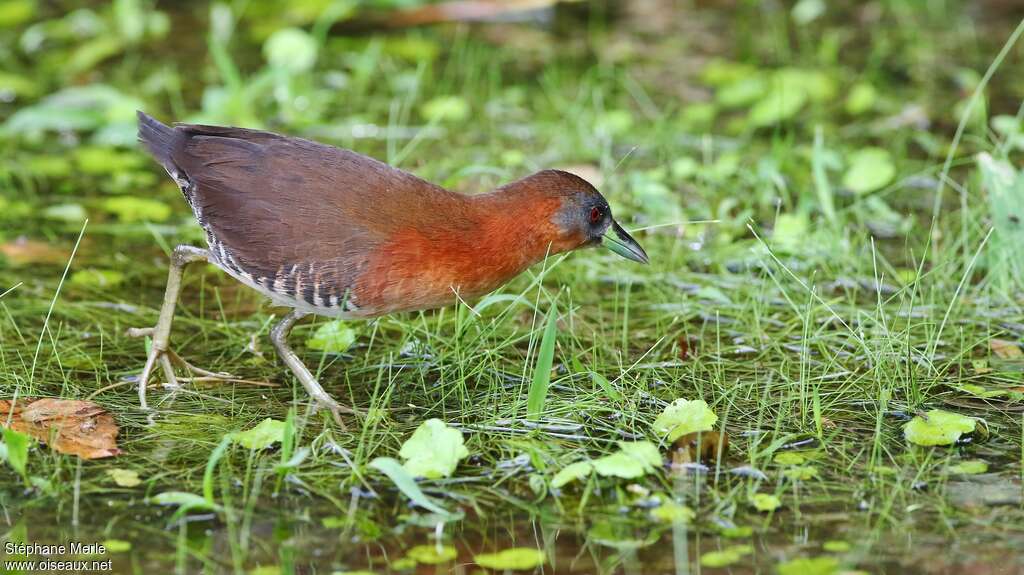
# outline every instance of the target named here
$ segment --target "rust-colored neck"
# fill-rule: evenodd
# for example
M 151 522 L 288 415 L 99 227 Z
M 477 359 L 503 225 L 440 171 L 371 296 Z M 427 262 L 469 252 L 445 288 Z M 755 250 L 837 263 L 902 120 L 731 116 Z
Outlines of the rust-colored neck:
M 364 284 L 357 288 L 356 303 L 375 313 L 380 311 L 371 299 L 383 304 L 389 301 L 390 312 L 405 309 L 421 309 L 446 305 L 458 298 L 473 299 L 491 292 L 546 256 L 578 247 L 559 228 L 554 219 L 561 206 L 561 199 L 542 190 L 513 184 L 485 194 L 466 196 L 453 213 L 432 219 L 430 223 L 396 232 L 387 244 L 379 249 L 361 280 Z M 390 302 L 401 302 L 400 307 L 393 307 Z

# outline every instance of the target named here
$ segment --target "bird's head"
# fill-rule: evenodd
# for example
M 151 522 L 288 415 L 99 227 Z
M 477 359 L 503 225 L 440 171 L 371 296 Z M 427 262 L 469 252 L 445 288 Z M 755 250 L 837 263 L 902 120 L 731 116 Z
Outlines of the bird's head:
M 543 204 L 548 220 L 553 226 L 545 228 L 555 236 L 548 239 L 555 253 L 588 247 L 603 246 L 624 258 L 642 263 L 648 263 L 648 256 L 636 240 L 614 219 L 608 202 L 598 190 L 584 179 L 568 172 L 556 170 L 544 170 L 506 186 L 528 195 L 530 203 Z

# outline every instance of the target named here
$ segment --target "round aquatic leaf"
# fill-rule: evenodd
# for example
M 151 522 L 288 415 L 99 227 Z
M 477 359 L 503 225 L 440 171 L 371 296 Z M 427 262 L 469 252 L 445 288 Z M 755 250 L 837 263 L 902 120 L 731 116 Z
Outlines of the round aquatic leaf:
M 442 478 L 451 476 L 461 459 L 468 457 L 469 453 L 465 446 L 462 434 L 459 430 L 450 428 L 442 421 L 436 418 L 424 421 L 403 445 L 398 455 L 404 460 L 403 468 L 414 477 L 422 477 L 430 479 Z
M 778 565 L 778 571 L 779 575 L 832 575 L 838 572 L 839 568 L 839 563 L 836 558 L 828 556 L 811 558 L 798 558 L 782 563 Z
M 843 186 L 856 193 L 868 193 L 882 188 L 890 183 L 897 174 L 889 152 L 885 149 L 874 147 L 869 147 L 854 152 L 849 159 L 849 166 L 843 178 Z
M 783 475 L 787 478 L 794 481 L 805 481 L 818 477 L 818 471 L 816 467 L 812 466 L 794 466 L 783 470 Z
M 798 452 L 782 452 L 776 454 L 773 459 L 775 463 L 782 465 L 800 465 L 806 462 L 806 458 Z
M 317 57 L 318 47 L 315 39 L 305 31 L 295 28 L 286 28 L 275 31 L 264 43 L 263 52 L 268 63 L 271 67 L 293 73 L 301 73 L 311 70 L 315 64 Z
M 519 547 L 508 549 L 499 552 L 474 555 L 474 562 L 479 566 L 495 570 L 532 570 L 544 564 L 547 556 L 542 551 L 532 548 Z
M 954 474 L 960 474 L 969 475 L 986 473 L 988 470 L 988 466 L 987 462 L 980 460 L 968 460 L 953 465 L 948 468 L 948 472 Z
M 720 533 L 723 537 L 735 539 L 751 537 L 753 534 L 753 528 L 749 526 L 737 526 L 733 527 L 727 527 L 722 529 Z
M 119 486 L 124 487 L 135 487 L 142 483 L 142 481 L 136 471 L 116 468 L 114 469 L 108 469 L 106 472 L 109 477 Z
M 781 505 L 781 500 L 776 496 L 771 494 L 757 493 L 751 498 L 750 502 L 756 510 L 763 512 L 769 512 L 778 509 Z
M 108 539 L 101 542 L 107 552 L 114 553 L 122 553 L 131 550 L 132 546 L 132 542 L 118 539 Z
M 600 458 L 592 462 L 594 470 L 601 476 L 610 477 L 617 477 L 629 479 L 640 477 L 658 468 L 662 462 L 660 453 L 655 445 L 647 441 L 625 442 L 618 442 L 621 451 Z
M 71 277 L 70 284 L 75 286 L 100 288 L 109 287 L 115 287 L 123 283 L 124 279 L 124 274 L 118 271 L 113 270 L 93 269 L 85 269 L 74 272 Z
M 593 468 L 600 475 L 606 477 L 616 477 L 628 479 L 637 478 L 646 474 L 645 467 L 638 460 L 620 452 L 599 458 L 593 461 Z
M 977 423 L 975 419 L 958 414 L 941 410 L 932 410 L 925 414 L 916 416 L 904 426 L 904 436 L 907 441 L 914 444 L 924 446 L 932 446 L 953 445 L 963 434 L 974 432 Z
M 825 542 L 822 547 L 826 551 L 834 553 L 843 553 L 847 552 L 851 549 L 851 545 L 845 541 L 835 540 L 831 540 Z
M 695 518 L 695 512 L 687 506 L 678 503 L 670 499 L 663 502 L 660 506 L 653 508 L 650 512 L 650 516 L 655 520 L 662 523 L 671 523 L 680 522 L 687 523 L 691 521 Z
M 429 122 L 440 122 L 445 121 L 458 122 L 465 121 L 470 116 L 470 106 L 468 101 L 464 97 L 454 96 L 443 96 L 434 98 L 425 103 L 420 110 L 422 116 Z
M 246 431 L 236 432 L 231 435 L 233 441 L 249 449 L 266 449 L 275 443 L 279 443 L 283 441 L 286 426 L 285 422 L 269 418 L 266 418 L 254 427 Z
M 669 442 L 674 441 L 685 434 L 711 430 L 717 421 L 717 415 L 710 409 L 704 400 L 694 400 L 678 399 L 666 407 L 654 422 L 654 429 L 655 433 L 666 438 Z
M 171 208 L 160 201 L 142 198 L 124 196 L 109 198 L 103 202 L 102 207 L 105 211 L 114 214 L 121 222 L 131 223 L 147 221 L 160 222 L 167 220 L 171 214 Z
M 707 567 L 725 567 L 737 563 L 745 556 L 753 552 L 753 546 L 744 544 L 730 546 L 720 550 L 707 552 L 702 555 L 700 561 L 701 565 Z
M 450 546 L 424 545 L 419 545 L 410 549 L 407 553 L 407 557 L 417 563 L 434 565 L 448 562 L 455 559 L 458 554 L 455 548 Z
M 558 472 L 551 481 L 552 488 L 559 488 L 570 482 L 583 479 L 591 475 L 594 469 L 592 461 L 580 461 L 569 465 Z
M 619 441 L 617 443 L 622 453 L 636 460 L 642 464 L 646 470 L 651 471 L 662 465 L 662 458 L 657 446 L 648 441 L 637 441 L 631 442 Z
M 306 340 L 306 344 L 310 349 L 322 351 L 328 353 L 342 353 L 348 350 L 354 343 L 356 339 L 356 331 L 348 326 L 343 320 L 334 320 L 321 325 L 314 333 L 312 337 Z

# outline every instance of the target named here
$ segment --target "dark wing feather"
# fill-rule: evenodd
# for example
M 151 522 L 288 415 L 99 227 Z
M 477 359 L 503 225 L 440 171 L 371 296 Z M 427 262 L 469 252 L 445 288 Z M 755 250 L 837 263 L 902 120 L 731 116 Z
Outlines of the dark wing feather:
M 372 250 L 399 230 L 449 228 L 470 227 L 465 198 L 367 156 L 306 140 L 248 129 L 195 125 L 177 125 L 171 129 L 140 112 L 140 139 L 177 182 L 189 200 L 201 224 L 247 272 L 258 278 L 271 278 L 297 266 L 308 265 L 311 274 L 343 290 L 353 285 Z

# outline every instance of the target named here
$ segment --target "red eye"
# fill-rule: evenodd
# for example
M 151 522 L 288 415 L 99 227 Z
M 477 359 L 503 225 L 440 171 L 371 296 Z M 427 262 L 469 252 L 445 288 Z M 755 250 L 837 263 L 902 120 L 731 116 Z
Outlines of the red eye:
M 589 217 L 591 224 L 595 224 L 599 222 L 602 216 L 601 210 L 597 207 L 593 207 L 590 212 L 590 217 Z

